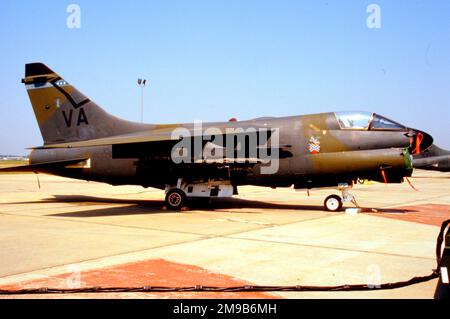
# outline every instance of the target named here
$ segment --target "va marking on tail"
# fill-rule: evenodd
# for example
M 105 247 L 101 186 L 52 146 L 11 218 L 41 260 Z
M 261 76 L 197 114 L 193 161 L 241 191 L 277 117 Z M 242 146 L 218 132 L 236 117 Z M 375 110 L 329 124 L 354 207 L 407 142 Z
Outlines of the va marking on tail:
M 80 108 L 78 112 L 77 126 L 80 126 L 83 122 L 85 125 L 89 125 L 88 120 L 88 119 L 85 113 L 84 108 Z M 69 114 L 66 114 L 66 113 L 63 109 L 62 114 L 66 125 L 69 129 L 71 127 L 72 123 L 74 109 L 70 109 Z

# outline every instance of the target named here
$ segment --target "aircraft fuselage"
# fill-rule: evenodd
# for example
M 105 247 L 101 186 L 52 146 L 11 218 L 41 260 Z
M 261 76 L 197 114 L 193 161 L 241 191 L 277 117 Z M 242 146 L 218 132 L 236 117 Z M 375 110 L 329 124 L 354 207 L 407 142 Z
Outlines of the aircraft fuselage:
M 294 184 L 301 188 L 333 186 L 359 178 L 364 179 L 383 180 L 379 170 L 384 167 L 387 171 L 386 175 L 390 182 L 400 182 L 403 176 L 410 176 L 412 169 L 410 155 L 404 150 L 410 146 L 410 139 L 407 135 L 409 129 L 396 130 L 343 129 L 339 124 L 334 113 L 318 114 L 277 118 L 265 118 L 239 122 L 207 123 L 202 125 L 204 130 L 214 127 L 231 128 L 267 127 L 279 129 L 279 144 L 287 155 L 280 156 L 278 169 L 275 174 L 261 174 L 261 164 L 257 164 L 246 170 L 244 175 L 232 182 L 237 185 L 290 186 Z M 130 184 L 163 188 L 165 184 L 174 183 L 170 180 L 164 181 L 168 177 L 167 172 L 162 172 L 158 167 L 143 169 L 144 164 L 147 159 L 138 157 L 120 158 L 114 154 L 115 145 L 105 146 L 70 148 L 38 149 L 33 151 L 30 157 L 30 165 L 55 161 L 61 161 L 84 157 L 89 158 L 89 166 L 61 168 L 48 172 L 57 175 L 118 185 Z M 190 129 L 195 124 L 181 124 L 176 126 Z M 177 166 L 169 161 L 163 161 L 169 166 Z M 150 160 L 150 166 L 155 163 Z M 141 146 L 145 148 L 145 142 Z

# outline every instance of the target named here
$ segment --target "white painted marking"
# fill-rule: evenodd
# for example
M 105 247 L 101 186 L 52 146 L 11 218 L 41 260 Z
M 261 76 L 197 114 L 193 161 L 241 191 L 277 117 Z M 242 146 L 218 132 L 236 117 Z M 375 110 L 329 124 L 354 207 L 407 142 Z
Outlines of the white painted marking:
M 347 208 L 345 211 L 346 214 L 353 215 L 358 215 L 356 214 L 361 213 L 361 209 L 357 208 Z
M 26 89 L 29 90 L 35 90 L 39 89 L 50 88 L 54 86 L 50 83 L 46 83 L 44 84 L 26 84 Z M 55 83 L 60 87 L 65 87 L 70 86 L 66 81 L 62 81 Z
M 448 271 L 447 267 L 441 267 L 441 274 L 442 282 L 446 284 L 449 284 L 449 280 Z

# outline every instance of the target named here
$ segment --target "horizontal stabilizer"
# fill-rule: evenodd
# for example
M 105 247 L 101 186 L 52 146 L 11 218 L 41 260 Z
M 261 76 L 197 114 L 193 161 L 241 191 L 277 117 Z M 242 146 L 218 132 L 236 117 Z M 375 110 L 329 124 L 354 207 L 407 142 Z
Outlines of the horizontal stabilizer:
M 68 166 L 71 166 L 82 163 L 88 160 L 87 158 L 81 158 L 77 159 L 68 160 L 60 161 L 55 161 L 43 163 L 35 164 L 10 167 L 0 169 L 0 174 L 5 173 L 11 173 L 18 172 L 16 173 L 25 172 L 43 172 L 60 168 L 64 168 Z

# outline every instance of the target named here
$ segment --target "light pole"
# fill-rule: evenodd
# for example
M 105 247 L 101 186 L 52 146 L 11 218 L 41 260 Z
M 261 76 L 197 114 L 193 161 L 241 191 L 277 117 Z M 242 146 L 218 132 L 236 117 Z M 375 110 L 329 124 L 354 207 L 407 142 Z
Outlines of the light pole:
M 144 88 L 146 85 L 147 80 L 139 78 L 137 81 L 139 87 L 141 87 L 141 121 L 143 124 L 143 114 L 144 104 L 143 100 L 144 94 Z

